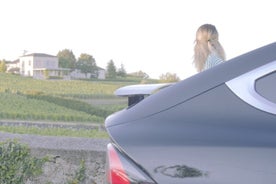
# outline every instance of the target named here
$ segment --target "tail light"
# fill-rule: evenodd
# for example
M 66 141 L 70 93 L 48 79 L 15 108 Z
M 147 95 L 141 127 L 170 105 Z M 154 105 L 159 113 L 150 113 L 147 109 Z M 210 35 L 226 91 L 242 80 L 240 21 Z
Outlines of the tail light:
M 124 154 L 117 149 L 114 145 L 110 143 L 110 144 L 107 145 L 107 166 L 106 170 L 107 178 L 107 183 L 110 184 L 155 184 L 149 176 L 139 167 Z

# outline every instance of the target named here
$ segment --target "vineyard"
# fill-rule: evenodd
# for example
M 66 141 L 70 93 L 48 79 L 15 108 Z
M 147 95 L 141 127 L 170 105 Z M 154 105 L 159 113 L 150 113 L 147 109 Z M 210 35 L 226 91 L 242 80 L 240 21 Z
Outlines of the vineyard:
M 30 78 L 16 75 L 0 73 L 0 120 L 20 120 L 39 121 L 37 120 L 56 122 L 58 121 L 63 122 L 84 122 L 103 123 L 104 119 L 110 114 L 123 108 L 126 106 L 126 99 L 115 97 L 113 94 L 116 89 L 122 86 L 133 84 L 139 81 L 129 82 L 91 81 L 69 80 L 37 80 Z

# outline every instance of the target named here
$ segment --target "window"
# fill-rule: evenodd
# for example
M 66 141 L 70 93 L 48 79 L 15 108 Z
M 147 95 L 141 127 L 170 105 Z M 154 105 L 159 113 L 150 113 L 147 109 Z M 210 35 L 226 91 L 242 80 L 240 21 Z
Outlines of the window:
M 276 61 L 267 64 L 253 70 L 238 77 L 226 82 L 226 84 L 236 95 L 249 104 L 261 110 L 274 114 L 276 114 L 276 91 L 275 87 L 276 77 Z
M 262 96 L 268 100 L 274 102 L 276 105 L 276 72 L 273 72 L 260 78 L 256 81 L 255 86 L 257 92 Z

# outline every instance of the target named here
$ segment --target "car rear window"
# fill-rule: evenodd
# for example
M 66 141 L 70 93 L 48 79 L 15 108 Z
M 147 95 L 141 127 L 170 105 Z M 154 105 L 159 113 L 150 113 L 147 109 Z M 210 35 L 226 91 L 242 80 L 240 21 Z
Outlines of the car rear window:
M 262 96 L 268 100 L 274 103 L 276 103 L 276 71 L 273 72 L 268 74 L 262 77 L 257 80 L 255 86 L 257 92 Z

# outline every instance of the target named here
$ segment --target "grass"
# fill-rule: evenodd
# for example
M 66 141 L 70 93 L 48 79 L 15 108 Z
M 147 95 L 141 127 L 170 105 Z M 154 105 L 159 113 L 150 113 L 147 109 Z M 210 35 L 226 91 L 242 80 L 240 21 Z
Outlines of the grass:
M 67 96 L 75 98 L 99 98 L 114 97 L 114 91 L 118 88 L 127 85 L 135 84 L 143 82 L 144 83 L 151 82 L 157 82 L 153 80 L 144 81 L 140 78 L 130 80 L 124 79 L 126 80 L 113 80 L 115 81 L 95 80 L 91 81 L 85 80 L 38 80 L 31 78 L 12 74 L 0 73 L 0 92 L 9 91 L 15 93 L 19 92 L 25 94 L 31 92 L 38 92 L 49 95 Z
M 80 129 L 60 128 L 42 128 L 30 126 L 31 127 L 23 126 L 0 126 L 0 131 L 5 132 L 21 134 L 43 135 L 46 136 L 63 136 L 76 137 L 95 138 L 108 138 L 107 132 L 94 129 Z
M 46 120 L 53 121 L 84 122 L 103 123 L 104 119 L 110 114 L 111 114 L 125 107 L 121 104 L 114 103 L 116 104 L 103 105 L 90 103 L 95 99 L 111 100 L 118 98 L 114 96 L 113 92 L 118 88 L 128 84 L 122 82 L 98 81 L 69 80 L 37 80 L 27 77 L 22 77 L 18 75 L 0 73 L 0 119 L 25 120 Z
M 102 124 L 107 116 L 126 107 L 127 101 L 118 97 L 114 96 L 114 91 L 120 87 L 133 84 L 142 83 L 155 83 L 158 81 L 152 80 L 148 80 L 134 77 L 111 80 L 38 80 L 28 77 L 24 77 L 12 74 L 0 73 L 0 120 L 8 120 L 41 121 L 48 121 L 52 123 L 64 122 L 85 123 L 95 123 Z M 11 126 L 1 126 L 0 130 L 5 132 L 29 134 L 70 136 L 79 137 L 107 137 L 106 132 L 99 132 L 96 130 L 84 130 L 86 129 L 77 130 L 65 128 L 49 128 L 27 127 L 21 126 L 17 127 Z
M 90 114 L 80 111 L 70 109 L 63 106 L 56 105 L 53 103 L 48 103 L 50 102 L 40 100 L 27 98 L 26 96 L 8 93 L 0 93 L 0 118 L 3 119 L 31 120 L 37 120 L 60 121 L 66 121 L 95 122 L 103 122 L 104 118 Z
M 14 93 L 18 92 L 25 93 L 36 91 L 34 92 L 40 92 L 46 94 L 64 96 L 92 97 L 96 95 L 97 96 L 113 95 L 114 90 L 121 86 L 121 83 L 118 84 L 114 83 L 106 83 L 101 81 L 97 81 L 89 82 L 91 81 L 69 80 L 37 80 L 27 77 L 23 77 L 16 75 L 0 73 L 0 81 L 1 85 L 0 87 L 0 91 L 6 91 L 8 90 Z

